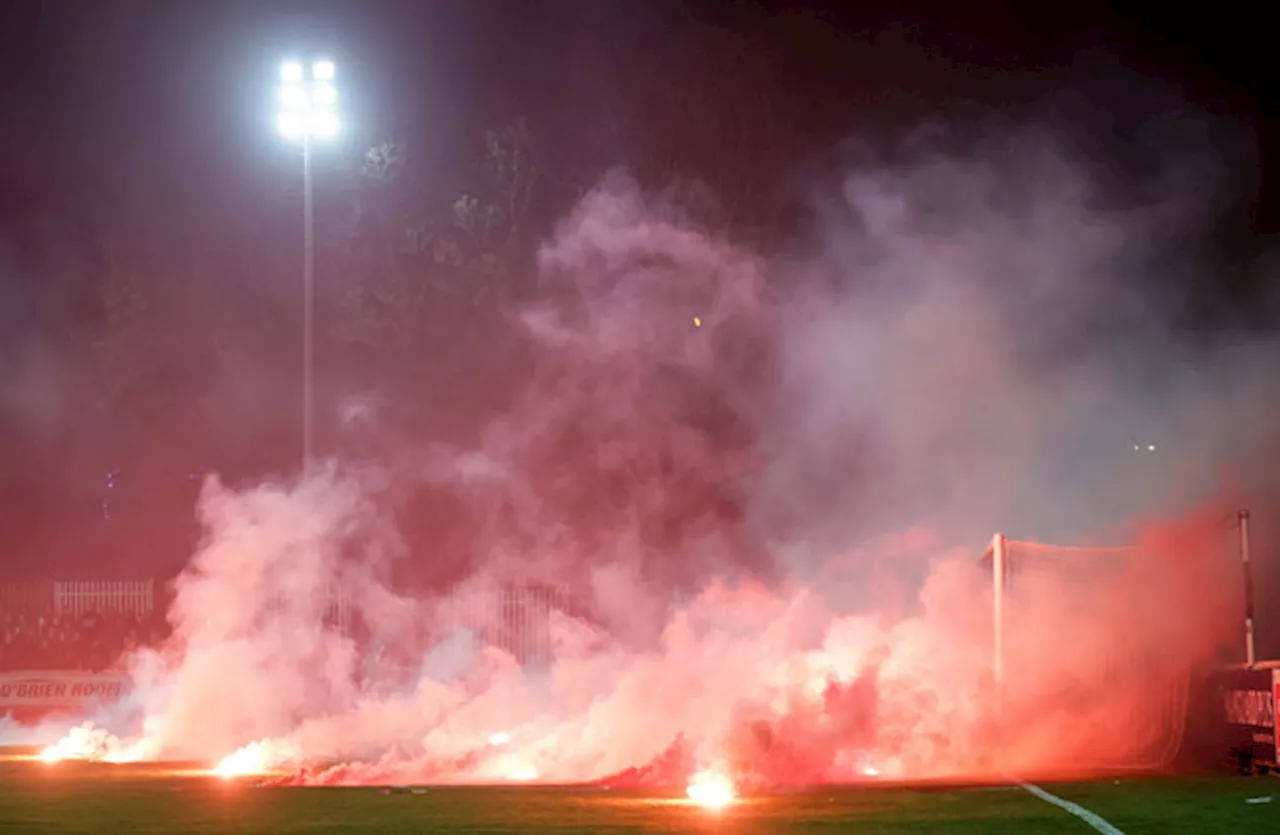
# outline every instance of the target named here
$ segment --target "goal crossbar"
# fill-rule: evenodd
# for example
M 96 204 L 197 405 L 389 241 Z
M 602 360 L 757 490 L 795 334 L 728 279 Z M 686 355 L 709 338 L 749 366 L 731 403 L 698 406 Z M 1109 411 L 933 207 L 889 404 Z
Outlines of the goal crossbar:
M 1009 577 L 1008 545 L 1013 541 L 1003 534 L 997 533 L 992 536 L 980 560 L 984 566 L 990 565 L 992 573 L 993 611 L 993 649 L 992 670 L 998 693 L 1003 684 L 1004 662 L 1005 593 Z M 1257 662 L 1254 627 L 1254 600 L 1250 532 L 1250 511 L 1242 508 L 1237 514 L 1236 523 L 1238 555 L 1240 561 L 1244 594 L 1242 620 L 1245 660 L 1242 666 L 1248 670 L 1262 666 L 1280 666 L 1280 661 Z M 1061 553 L 1086 553 L 1098 555 L 1132 553 L 1137 546 L 1075 546 L 1045 545 L 1033 542 L 1017 542 L 1021 546 L 1033 548 L 1038 546 Z

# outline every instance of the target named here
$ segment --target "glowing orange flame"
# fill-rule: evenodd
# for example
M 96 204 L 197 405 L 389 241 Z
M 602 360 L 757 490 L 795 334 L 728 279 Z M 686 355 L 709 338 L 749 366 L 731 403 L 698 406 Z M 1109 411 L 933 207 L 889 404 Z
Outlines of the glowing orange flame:
M 539 776 L 538 771 L 531 766 L 519 766 L 510 773 L 509 778 L 514 781 L 524 782 L 537 780 Z
M 224 779 L 263 774 L 270 770 L 272 764 L 264 745 L 256 742 L 249 744 L 225 757 L 213 768 L 213 772 Z
M 55 744 L 47 747 L 42 750 L 39 757 L 42 761 L 50 763 L 58 762 L 66 759 L 68 755 L 61 749 L 60 745 Z
M 686 790 L 687 795 L 692 802 L 701 806 L 714 809 L 722 808 L 733 802 L 736 798 L 735 788 L 731 780 L 722 773 L 710 771 L 704 771 L 693 776 Z
M 52 763 L 70 759 L 81 760 L 104 760 L 110 762 L 122 762 L 128 758 L 128 753 L 120 744 L 118 740 L 103 730 L 95 728 L 90 722 L 71 728 L 64 737 L 41 751 L 39 758 L 45 762 Z

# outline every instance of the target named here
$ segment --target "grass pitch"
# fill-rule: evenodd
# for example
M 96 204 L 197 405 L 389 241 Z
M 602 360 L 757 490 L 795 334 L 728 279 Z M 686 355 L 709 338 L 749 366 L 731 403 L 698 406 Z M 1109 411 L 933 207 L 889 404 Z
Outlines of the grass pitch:
M 1089 833 L 1094 831 L 1082 821 L 1016 787 L 956 788 L 829 788 L 745 798 L 718 812 L 691 805 L 680 795 L 563 788 L 438 788 L 407 790 L 368 788 L 256 788 L 252 780 L 227 781 L 195 772 L 136 765 L 122 766 L 69 762 L 50 764 L 24 759 L 0 760 L 0 833 L 83 833 L 95 835 L 200 835 L 216 833 L 272 833 L 276 835 L 443 833 L 735 833 L 920 833 Z M 1280 779 L 1223 777 L 1043 784 L 1047 790 L 1096 812 L 1126 833 L 1280 832 Z M 1248 798 L 1275 796 L 1271 803 L 1245 803 Z

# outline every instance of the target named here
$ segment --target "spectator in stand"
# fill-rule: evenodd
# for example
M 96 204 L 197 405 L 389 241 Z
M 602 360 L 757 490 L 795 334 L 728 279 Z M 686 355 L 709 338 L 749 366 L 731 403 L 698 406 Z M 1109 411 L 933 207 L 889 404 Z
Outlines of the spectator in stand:
M 56 616 L 51 612 L 0 612 L 0 671 L 37 670 L 77 670 L 100 671 L 113 666 L 126 651 L 155 643 L 163 637 L 161 629 L 163 622 L 159 617 L 137 617 L 127 613 L 88 613 L 77 617 L 69 615 Z

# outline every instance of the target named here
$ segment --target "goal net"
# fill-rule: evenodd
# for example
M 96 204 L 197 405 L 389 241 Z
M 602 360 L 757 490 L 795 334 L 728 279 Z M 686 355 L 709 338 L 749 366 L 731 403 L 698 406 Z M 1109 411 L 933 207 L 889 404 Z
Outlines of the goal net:
M 996 535 L 987 553 L 993 576 L 994 655 L 993 669 L 1003 737 L 1002 754 L 1006 767 L 1027 770 L 1095 771 L 1162 768 L 1169 765 L 1179 750 L 1185 729 L 1190 682 L 1189 662 L 1149 616 L 1149 607 L 1138 602 L 1144 567 L 1152 565 L 1137 547 L 1107 548 L 1065 547 L 1013 540 Z

